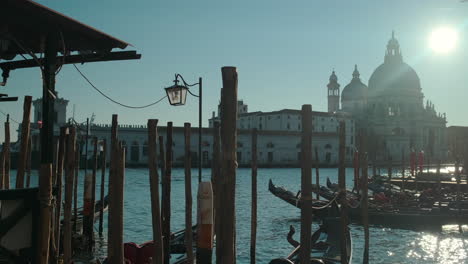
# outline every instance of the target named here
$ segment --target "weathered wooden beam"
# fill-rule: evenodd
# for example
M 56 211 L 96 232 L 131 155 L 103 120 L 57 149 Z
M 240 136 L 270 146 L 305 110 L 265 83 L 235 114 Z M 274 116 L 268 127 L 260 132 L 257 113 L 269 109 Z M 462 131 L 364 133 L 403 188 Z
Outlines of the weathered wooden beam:
M 190 131 L 191 127 L 190 123 L 184 123 L 184 152 L 185 150 L 184 159 L 185 188 L 185 238 L 186 254 L 187 258 L 186 263 L 193 264 L 194 260 L 192 248 L 193 248 L 192 222 L 192 197 L 191 174 L 191 155 L 190 148 L 191 138 Z M 203 261 L 198 258 L 198 251 L 199 244 L 197 244 L 197 263 L 208 263 Z M 198 228 L 200 231 L 200 224 Z
M 366 132 L 364 129 L 360 137 L 360 145 L 361 147 L 360 152 L 361 172 L 362 170 L 361 177 L 361 182 L 360 180 L 362 190 L 361 192 L 362 198 L 361 206 L 362 212 L 362 218 L 364 230 L 364 241 L 363 264 L 369 264 L 369 230 L 368 207 L 368 162 L 367 149 Z
M 72 212 L 73 188 L 75 176 L 75 164 L 76 160 L 75 157 L 76 149 L 75 151 L 76 143 L 76 132 L 75 127 L 69 127 L 69 133 L 67 137 L 66 154 L 65 161 L 66 159 L 65 184 L 64 214 L 63 231 L 63 241 L 62 241 L 64 257 L 64 263 L 70 263 L 73 252 L 72 251 L 72 231 L 71 220 Z
M 252 157 L 251 160 L 251 195 L 252 199 L 251 206 L 251 227 L 250 250 L 250 264 L 256 264 L 256 250 L 257 228 L 257 136 L 258 132 L 255 127 L 252 131 L 252 136 L 251 143 L 252 141 L 251 152 Z
M 236 263 L 236 247 L 235 200 L 235 191 L 236 177 L 237 159 L 236 155 L 237 141 L 237 100 L 238 80 L 237 69 L 234 67 L 221 67 L 223 84 L 221 104 L 221 144 L 222 148 L 221 159 L 221 173 L 220 182 L 221 186 L 220 191 L 221 204 L 223 205 L 223 213 L 219 223 L 223 223 L 221 235 L 217 243 L 220 247 L 220 254 L 216 253 L 221 259 L 216 258 L 217 263 L 230 264 Z
M 100 53 L 85 54 L 73 55 L 61 56 L 57 56 L 57 59 L 60 63 L 69 64 L 83 63 L 94 62 L 115 61 L 120 60 L 133 60 L 141 58 L 141 54 L 137 54 L 136 51 L 122 51 L 118 52 L 114 52 L 99 54 Z M 30 68 L 39 66 L 35 59 L 29 59 L 27 60 L 20 60 L 0 63 L 0 68 L 7 70 L 12 70 L 24 68 Z M 46 59 L 38 59 L 42 65 Z
M 44 264 L 49 264 L 49 247 L 51 226 L 52 210 L 52 202 L 51 204 L 52 196 L 52 164 L 50 163 L 48 164 L 41 164 L 39 179 L 39 193 L 40 207 L 39 234 L 39 239 L 37 257 L 37 263 Z
M 108 218 L 108 242 L 115 240 L 115 231 L 113 227 L 115 218 L 114 220 L 115 211 L 114 207 L 116 206 L 114 201 L 115 191 L 114 184 L 116 180 L 117 175 L 118 159 L 118 153 L 117 155 L 118 147 L 118 117 L 115 113 L 112 116 L 111 134 L 110 165 L 109 171 L 110 170 L 108 182 L 108 195 L 109 199 Z M 110 246 L 108 248 L 108 258 L 110 259 L 114 254 L 114 247 Z
M 25 172 L 27 164 L 27 154 L 29 141 L 30 131 L 30 118 L 31 112 L 32 96 L 25 96 L 24 100 L 23 109 L 23 118 L 21 128 L 21 132 L 20 149 L 17 168 L 16 184 L 16 188 L 24 188 L 24 184 Z
M 301 218 L 301 228 L 300 241 L 301 245 L 300 252 L 300 264 L 310 264 L 311 244 L 312 209 L 312 168 L 311 164 L 312 160 L 312 109 L 311 105 L 303 105 L 301 112 L 302 129 L 301 144 Z
M 158 137 L 157 130 L 157 119 L 149 119 L 148 122 L 148 163 L 150 175 L 149 179 L 150 185 L 151 204 L 152 214 L 153 239 L 154 243 L 154 250 L 152 256 L 153 260 L 153 264 L 158 264 L 163 263 L 163 242 L 162 233 L 161 218 L 160 207 L 159 184 L 158 165 L 157 146 L 156 142 Z
M 340 121 L 339 126 L 339 165 L 338 176 L 339 194 L 340 198 L 338 199 L 340 203 L 341 211 L 341 237 L 340 241 L 341 257 L 341 264 L 347 264 L 347 244 L 346 235 L 348 231 L 348 225 L 347 212 L 346 189 L 345 161 L 346 131 L 345 125 L 345 121 Z
M 169 264 L 170 258 L 170 234 L 171 204 L 171 181 L 172 163 L 173 129 L 173 123 L 168 121 L 166 131 L 167 136 L 166 141 L 166 154 L 165 173 L 163 177 L 162 186 L 162 230 L 163 234 L 164 256 L 164 264 Z
M 221 224 L 217 222 L 221 219 L 220 213 L 221 215 L 220 201 L 219 196 L 219 192 L 220 164 L 220 125 L 218 121 L 215 121 L 213 125 L 213 139 L 212 174 L 212 178 L 211 180 L 213 185 L 214 207 L 215 215 L 214 224 L 214 228 L 216 236 L 220 232 Z
M 57 192 L 55 202 L 55 226 L 54 232 L 55 238 L 54 238 L 57 249 L 57 255 L 60 255 L 60 242 L 61 224 L 60 224 L 62 200 L 63 178 L 63 170 L 65 158 L 66 150 L 65 146 L 67 138 L 66 136 L 68 128 L 64 127 L 60 127 L 59 145 L 59 149 L 58 153 L 56 177 L 57 183 L 56 181 Z M 27 186 L 29 187 L 29 182 L 27 182 Z M 30 149 L 30 145 L 29 146 Z
M 314 148 L 315 156 L 315 161 L 316 179 L 316 187 L 318 191 L 320 187 L 319 164 L 319 159 L 317 147 Z M 319 200 L 320 198 L 319 192 L 316 192 L 316 199 Z
M 104 206 L 105 186 L 106 163 L 106 141 L 104 138 L 102 141 L 102 150 L 100 155 L 101 157 L 101 175 L 100 196 L 100 200 L 102 201 L 102 205 L 100 210 L 99 221 L 99 235 L 102 236 L 103 230 L 103 226 Z

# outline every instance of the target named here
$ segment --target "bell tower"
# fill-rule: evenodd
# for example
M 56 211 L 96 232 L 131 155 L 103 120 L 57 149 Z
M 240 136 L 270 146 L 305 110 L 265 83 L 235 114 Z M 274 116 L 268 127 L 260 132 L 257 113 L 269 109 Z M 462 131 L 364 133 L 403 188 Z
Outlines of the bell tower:
M 336 81 L 338 80 L 334 70 L 329 79 L 329 84 L 327 85 L 328 91 L 328 112 L 335 112 L 339 111 L 340 107 L 339 105 L 340 97 L 340 84 Z

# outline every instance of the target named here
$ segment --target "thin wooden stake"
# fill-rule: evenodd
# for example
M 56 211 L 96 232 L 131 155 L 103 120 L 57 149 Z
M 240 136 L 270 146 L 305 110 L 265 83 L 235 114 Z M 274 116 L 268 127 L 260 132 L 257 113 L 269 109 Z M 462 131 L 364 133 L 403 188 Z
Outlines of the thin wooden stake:
M 220 161 L 220 125 L 218 121 L 215 121 L 213 127 L 213 146 L 212 169 L 212 176 L 213 190 L 214 204 L 215 218 L 214 223 L 215 227 L 215 232 L 216 236 L 220 232 L 221 224 L 218 223 L 219 219 L 221 219 L 221 210 L 219 200 L 220 202 L 219 195 L 219 191 L 220 165 L 219 167 Z
M 441 177 L 440 173 L 441 163 L 440 158 L 438 161 L 436 175 L 437 173 L 437 180 L 438 178 L 437 185 L 438 201 L 439 209 L 440 209 L 442 205 L 441 206 L 442 198 L 441 181 Z M 466 173 L 466 170 L 465 171 Z
M 108 218 L 108 241 L 115 241 L 115 229 L 113 228 L 114 224 L 114 214 L 115 216 L 114 210 L 115 204 L 114 199 L 115 201 L 114 194 L 115 192 L 114 183 L 116 180 L 116 173 L 118 165 L 117 161 L 118 157 L 118 141 L 117 143 L 118 134 L 117 136 L 118 130 L 118 117 L 115 113 L 112 117 L 110 156 L 110 166 L 109 170 L 110 170 L 108 182 L 108 195 L 109 199 Z M 113 246 L 108 246 L 108 257 L 109 259 L 115 254 Z
M 312 166 L 311 168 L 312 154 L 311 148 L 312 142 L 312 109 L 311 105 L 303 105 L 301 112 L 302 127 L 301 152 L 301 226 L 300 242 L 301 246 L 300 251 L 300 264 L 310 264 L 311 248 L 311 237 L 312 215 Z
M 17 168 L 16 184 L 16 188 L 24 188 L 24 180 L 25 172 L 27 164 L 27 154 L 29 141 L 30 131 L 30 117 L 32 100 L 32 96 L 25 96 L 24 100 L 23 109 L 23 119 L 21 127 L 21 135 L 20 150 Z
M 315 154 L 315 158 L 316 162 L 315 161 L 316 169 L 315 167 L 316 175 L 316 187 L 318 191 L 320 188 L 320 184 L 319 167 L 319 159 L 317 147 L 315 147 L 314 150 Z M 316 199 L 319 200 L 320 198 L 319 193 L 317 190 L 316 195 Z
M 5 147 L 5 143 L 2 143 L 2 150 L 0 154 L 0 190 L 4 189 L 5 179 L 5 151 L 4 153 Z
M 39 179 L 39 189 L 40 211 L 40 222 L 38 248 L 37 263 L 44 264 L 49 264 L 49 247 L 51 226 L 52 210 L 52 202 L 51 204 L 52 196 L 52 164 L 48 164 L 42 164 L 41 167 Z
M 250 264 L 256 264 L 256 249 L 257 227 L 257 133 L 258 133 L 255 127 L 252 132 L 252 148 L 251 152 L 252 157 L 251 162 L 252 170 L 251 175 L 252 173 L 251 193 L 252 197 L 251 216 L 251 233 L 250 256 Z
M 150 183 L 151 203 L 152 213 L 153 240 L 155 245 L 153 253 L 153 264 L 158 264 L 163 263 L 163 242 L 162 235 L 161 218 L 160 209 L 159 186 L 158 164 L 157 147 L 156 141 L 158 137 L 157 130 L 157 119 L 149 119 L 148 122 L 148 163 L 150 175 L 149 181 Z
M 184 146 L 185 150 L 184 160 L 185 182 L 185 242 L 186 252 L 187 258 L 186 263 L 191 264 L 194 262 L 193 252 L 192 248 L 193 248 L 192 221 L 192 197 L 191 174 L 191 154 L 190 150 L 191 138 L 190 131 L 191 127 L 190 123 L 184 123 L 184 134 L 185 142 Z M 197 263 L 199 263 L 198 252 L 198 247 L 197 250 Z M 204 261 L 200 263 L 205 263 Z
M 63 234 L 63 241 L 62 241 L 64 256 L 64 263 L 70 263 L 73 252 L 72 251 L 72 228 L 71 223 L 72 209 L 73 191 L 76 157 L 75 159 L 76 136 L 75 127 L 69 127 L 69 135 L 67 136 L 66 157 L 65 194 L 64 215 Z
M 222 219 L 220 219 L 220 223 L 223 223 L 223 230 L 217 244 L 221 247 L 221 259 L 217 259 L 217 263 L 230 264 L 236 263 L 236 247 L 235 200 L 236 171 L 237 165 L 236 149 L 237 145 L 237 100 L 238 80 L 237 69 L 234 67 L 221 67 L 223 83 L 221 106 L 221 144 L 222 148 L 221 165 L 221 186 L 220 190 L 221 196 L 221 202 L 223 209 Z
M 115 174 L 111 176 L 114 177 L 112 185 L 113 190 L 111 204 L 113 204 L 112 209 L 109 216 L 113 218 L 113 226 L 109 227 L 113 233 L 113 240 L 109 242 L 112 249 L 112 255 L 109 255 L 109 263 L 124 263 L 123 236 L 123 209 L 124 189 L 125 167 L 125 149 L 120 141 L 119 146 L 116 146 L 117 150 L 114 154 L 115 158 L 112 164 L 115 166 Z
M 340 199 L 339 199 L 341 207 L 341 238 L 340 242 L 341 256 L 341 264 L 347 264 L 347 244 L 346 235 L 348 230 L 347 221 L 348 223 L 347 216 L 346 186 L 345 163 L 345 148 L 346 144 L 345 137 L 346 139 L 345 128 L 345 122 L 340 120 L 339 127 L 339 164 L 338 179 L 339 191 Z
M 364 130 L 363 134 L 360 139 L 361 144 L 361 152 L 360 150 L 361 161 L 362 181 L 361 179 L 362 197 L 361 207 L 362 211 L 362 218 L 364 230 L 364 243 L 363 264 L 369 264 L 369 230 L 368 207 L 368 161 L 367 150 L 366 135 Z
M 29 141 L 28 145 L 27 156 L 26 176 L 26 187 L 28 188 L 30 187 L 31 179 L 31 175 L 32 157 L 32 138 L 30 134 L 28 141 Z
M 402 151 L 402 186 L 401 191 L 404 192 L 405 190 L 406 179 L 405 176 L 405 153 L 403 148 Z
M 4 147 L 5 165 L 4 184 L 4 189 L 10 189 L 10 169 L 11 165 L 10 148 L 10 132 L 9 113 L 7 116 L 7 120 L 5 123 L 5 138 Z
M 66 149 L 65 144 L 67 144 L 67 140 L 66 136 L 68 128 L 64 127 L 60 127 L 59 147 L 57 165 L 57 173 L 56 171 L 57 184 L 56 182 L 57 189 L 55 209 L 56 209 L 55 214 L 55 223 L 56 223 L 54 232 L 55 238 L 55 244 L 57 247 L 57 252 L 60 256 L 60 234 L 61 226 L 60 222 L 61 212 L 62 199 L 63 177 L 63 171 L 65 159 L 65 154 Z M 26 184 L 29 186 L 29 183 Z M 30 144 L 29 147 L 30 149 Z
M 172 147 L 173 143 L 172 139 L 173 131 L 173 123 L 168 121 L 166 131 L 167 136 L 166 141 L 166 155 L 165 174 L 163 178 L 162 187 L 162 230 L 163 234 L 164 256 L 164 264 L 169 264 L 170 254 L 170 229 L 171 207 L 171 182 L 172 160 Z
M 101 157 L 101 178 L 100 195 L 100 199 L 102 203 L 102 205 L 100 209 L 99 222 L 99 235 L 102 236 L 103 230 L 103 224 L 104 208 L 105 188 L 105 184 L 106 164 L 106 141 L 104 138 L 102 141 L 102 150 L 100 155 Z
M 77 143 L 77 146 L 75 150 L 75 169 L 76 171 L 74 175 L 74 182 L 73 186 L 74 190 L 73 189 L 74 194 L 73 203 L 73 213 L 74 217 L 73 226 L 73 232 L 76 233 L 78 232 L 77 228 L 78 210 L 77 199 L 78 201 L 78 186 L 79 172 L 80 164 L 81 148 L 79 143 Z

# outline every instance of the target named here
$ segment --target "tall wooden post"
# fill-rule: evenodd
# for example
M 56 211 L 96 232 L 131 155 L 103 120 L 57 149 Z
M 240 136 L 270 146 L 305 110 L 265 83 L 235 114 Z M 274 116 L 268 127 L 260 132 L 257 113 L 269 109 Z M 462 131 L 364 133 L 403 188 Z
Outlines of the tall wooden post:
M 166 154 L 165 153 L 164 140 L 163 136 L 158 136 L 159 154 L 159 160 L 161 165 L 160 168 L 161 182 L 160 180 L 161 186 L 164 180 L 165 175 L 166 157 L 165 159 Z M 161 213 L 161 218 L 163 218 L 162 214 L 164 213 L 162 212 Z M 160 209 L 162 210 L 162 208 Z
M 5 181 L 5 151 L 4 153 L 5 147 L 5 143 L 2 143 L 2 150 L 0 154 L 0 190 L 2 190 L 4 189 Z
M 405 185 L 406 181 L 405 174 L 405 153 L 403 148 L 402 150 L 402 186 L 401 191 L 404 192 L 405 190 Z
M 4 150 L 3 150 L 5 158 L 5 165 L 4 184 L 4 189 L 10 189 L 10 169 L 11 165 L 10 148 L 10 130 L 9 115 L 7 115 L 7 120 L 5 123 L 5 135 Z
M 100 195 L 100 199 L 102 203 L 102 205 L 100 209 L 99 222 L 99 235 L 102 236 L 103 230 L 103 223 L 104 209 L 105 189 L 105 184 L 106 164 L 106 141 L 104 138 L 102 141 L 102 150 L 100 155 L 101 157 L 101 176 Z
M 314 148 L 315 156 L 315 161 L 316 179 L 316 186 L 317 190 L 316 195 L 316 199 L 319 200 L 320 198 L 318 190 L 320 189 L 320 184 L 319 167 L 319 159 L 317 147 Z
M 221 67 L 223 83 L 221 106 L 221 144 L 222 148 L 221 159 L 221 170 L 219 198 L 223 206 L 221 218 L 218 223 L 223 223 L 222 231 L 218 240 L 219 250 L 217 253 L 217 263 L 230 264 L 236 263 L 236 243 L 235 239 L 236 235 L 235 214 L 235 189 L 237 161 L 236 153 L 237 133 L 237 91 L 238 77 L 236 67 Z
M 155 247 L 153 253 L 153 264 L 158 264 L 163 263 L 163 244 L 162 233 L 161 218 L 160 209 L 159 186 L 158 163 L 157 150 L 157 146 L 156 142 L 158 137 L 157 130 L 157 119 L 149 119 L 148 122 L 148 163 L 150 175 L 149 181 L 150 183 L 151 203 L 152 215 L 153 239 Z
M 108 241 L 115 241 L 115 234 L 116 230 L 113 229 L 115 219 L 112 217 L 115 215 L 114 210 L 115 205 L 114 200 L 115 200 L 114 196 L 115 191 L 114 189 L 114 185 L 117 176 L 116 173 L 118 165 L 118 157 L 117 153 L 118 149 L 118 144 L 117 140 L 118 136 L 118 116 L 115 114 L 113 114 L 112 117 L 111 135 L 110 158 L 110 162 L 108 186 L 109 207 L 108 210 Z M 108 257 L 113 256 L 114 254 L 114 248 L 110 246 L 108 248 Z
M 30 131 L 30 118 L 32 98 L 31 96 L 25 96 L 23 107 L 23 118 L 21 127 L 21 131 L 20 150 L 17 168 L 16 184 L 16 188 L 24 188 L 24 184 L 25 172 L 27 164 L 27 154 L 29 141 Z
M 26 188 L 28 188 L 30 187 L 31 175 L 31 169 L 32 163 L 31 165 L 32 159 L 32 138 L 30 134 L 28 141 L 29 141 L 28 145 L 26 167 Z
M 339 126 L 339 164 L 338 179 L 339 191 L 340 199 L 339 199 L 341 207 L 341 226 L 342 224 L 340 246 L 341 250 L 341 264 L 347 264 L 347 250 L 346 246 L 347 242 L 346 240 L 347 226 L 347 212 L 346 189 L 345 162 L 345 158 L 346 134 L 345 121 L 340 121 Z
M 184 158 L 185 184 L 185 243 L 187 259 L 187 264 L 192 264 L 194 260 L 192 247 L 193 248 L 192 222 L 192 197 L 191 174 L 191 168 L 190 135 L 190 130 L 191 128 L 190 123 L 184 123 L 184 135 L 185 141 L 184 147 L 185 151 Z M 197 258 L 198 261 L 198 255 Z
M 364 230 L 364 243 L 363 264 L 369 264 L 369 230 L 368 207 L 368 161 L 367 150 L 366 133 L 364 130 L 360 140 L 360 144 L 361 148 L 360 155 L 362 175 L 361 181 L 362 195 L 362 201 L 361 205 L 362 213 L 362 218 Z
M 312 142 L 312 109 L 311 105 L 303 105 L 301 112 L 302 128 L 301 151 L 301 232 L 300 241 L 301 245 L 300 252 L 300 264 L 310 264 L 311 244 L 311 236 L 312 214 L 312 166 L 311 168 L 312 154 L 311 148 Z
M 172 139 L 173 129 L 173 123 L 168 121 L 166 131 L 167 136 L 166 141 L 166 155 L 165 174 L 163 178 L 162 187 L 162 220 L 163 239 L 164 251 L 164 264 L 169 264 L 170 252 L 170 229 L 171 207 L 171 182 L 172 160 L 172 147 L 173 143 Z
M 439 210 L 441 207 L 442 198 L 441 185 L 441 178 L 440 171 L 441 165 L 441 161 L 439 158 L 437 165 L 437 170 L 436 172 L 438 181 L 437 182 L 437 188 L 438 200 Z M 465 172 L 466 174 L 466 169 Z
M 251 187 L 252 202 L 251 211 L 251 233 L 250 256 L 250 264 L 256 264 L 256 249 L 257 227 L 257 132 L 258 134 L 256 127 L 252 131 L 252 140 L 251 153 L 252 157 L 251 162 L 252 177 L 251 182 L 252 180 Z
M 78 198 L 78 188 L 79 172 L 80 164 L 81 148 L 79 143 L 75 143 L 77 144 L 75 151 L 75 171 L 76 171 L 74 175 L 73 194 L 73 214 L 74 218 L 73 225 L 73 232 L 76 233 L 78 232 L 77 228 L 78 228 L 77 224 L 78 214 L 78 206 L 77 202 Z
M 64 127 L 60 127 L 59 147 L 57 163 L 57 170 L 56 172 L 57 176 L 56 183 L 57 191 L 55 203 L 55 209 L 56 207 L 55 216 L 55 229 L 54 233 L 55 237 L 55 244 L 57 247 L 57 253 L 59 253 L 60 245 L 60 237 L 61 230 L 60 232 L 61 226 L 60 222 L 61 212 L 62 198 L 63 176 L 63 170 L 65 159 L 66 152 L 65 154 L 66 149 L 65 145 L 67 144 L 67 135 L 68 128 Z
M 49 264 L 49 247 L 51 226 L 52 210 L 51 212 L 52 204 L 51 202 L 52 198 L 52 164 L 51 163 L 47 164 L 41 164 L 39 179 L 39 190 L 40 210 L 39 233 L 37 263 L 44 264 Z
M 113 240 L 109 242 L 112 249 L 109 254 L 109 263 L 124 263 L 123 238 L 123 210 L 124 188 L 125 166 L 125 149 L 120 141 L 119 146 L 116 146 L 116 151 L 112 154 L 115 158 L 112 162 L 116 172 L 112 176 L 112 187 L 113 189 L 110 204 L 112 204 L 112 211 L 109 211 L 109 218 L 113 218 L 112 224 L 109 228 L 113 233 Z
M 220 221 L 222 212 L 221 209 L 219 195 L 220 197 L 220 189 L 219 185 L 220 173 L 221 168 L 220 167 L 220 125 L 218 121 L 215 121 L 213 125 L 213 146 L 212 169 L 212 181 L 213 185 L 214 207 L 215 217 L 214 221 L 215 231 L 216 236 L 220 232 L 222 225 L 219 221 Z
M 75 169 L 76 137 L 75 127 L 69 127 L 69 135 L 67 136 L 66 157 L 65 194 L 64 212 L 63 237 L 63 241 L 62 241 L 64 257 L 64 263 L 70 263 L 73 252 L 72 251 L 72 228 L 71 223 L 72 209 L 73 189 Z
M 94 138 L 93 163 L 93 169 L 91 174 L 85 174 L 85 179 L 83 201 L 83 232 L 86 250 L 86 251 L 91 252 L 93 251 L 94 243 L 94 223 L 95 201 L 95 191 L 96 175 L 98 159 L 97 158 L 97 138 Z

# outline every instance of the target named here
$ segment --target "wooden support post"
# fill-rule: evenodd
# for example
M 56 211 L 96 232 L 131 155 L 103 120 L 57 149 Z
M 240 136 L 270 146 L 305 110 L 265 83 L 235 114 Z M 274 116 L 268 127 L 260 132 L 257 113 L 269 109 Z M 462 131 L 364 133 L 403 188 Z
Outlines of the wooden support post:
M 30 131 L 30 117 L 32 100 L 32 96 L 25 96 L 24 100 L 23 109 L 23 118 L 21 128 L 21 132 L 20 149 L 18 162 L 17 169 L 16 184 L 16 188 L 24 188 L 24 184 L 25 172 L 27 164 L 27 154 L 29 141 Z
M 167 136 L 166 141 L 166 155 L 165 173 L 163 177 L 162 186 L 162 230 L 163 234 L 164 256 L 164 264 L 169 264 L 170 252 L 170 229 L 171 207 L 171 182 L 172 160 L 172 148 L 173 142 L 172 138 L 173 132 L 173 123 L 168 121 L 166 131 Z
M 55 243 L 57 247 L 57 255 L 61 254 L 60 253 L 60 240 L 61 226 L 60 222 L 61 212 L 62 198 L 63 176 L 63 170 L 65 159 L 65 154 L 66 148 L 65 146 L 67 138 L 66 136 L 68 128 L 64 127 L 60 127 L 59 147 L 57 165 L 56 177 L 57 182 L 56 183 L 57 191 L 55 203 L 55 223 L 56 223 L 54 232 L 55 238 L 54 237 Z M 29 183 L 26 184 L 29 185 Z M 30 149 L 30 144 L 29 147 Z
M 64 263 L 70 263 L 73 252 L 72 251 L 72 228 L 71 224 L 72 208 L 73 191 L 76 157 L 75 159 L 76 149 L 75 151 L 76 143 L 76 134 L 75 127 L 69 127 L 69 135 L 67 136 L 66 157 L 65 193 L 63 233 L 63 241 L 62 241 L 64 257 Z
M 10 148 L 10 132 L 9 113 L 7 116 L 7 120 L 5 123 L 5 135 L 4 150 L 3 150 L 5 158 L 5 165 L 4 184 L 4 189 L 10 189 L 10 169 L 11 165 Z
M 220 222 L 222 210 L 221 209 L 219 195 L 220 197 L 220 189 L 219 185 L 220 173 L 221 168 L 220 167 L 220 125 L 218 121 L 215 121 L 213 125 L 213 146 L 212 169 L 212 184 L 213 188 L 214 210 L 215 215 L 214 222 L 214 232 L 216 236 L 220 232 L 222 226 Z
M 353 154 L 353 169 L 354 183 L 353 190 L 357 192 L 358 195 L 360 191 L 359 174 L 360 167 L 359 162 L 359 151 L 357 150 L 355 150 Z
M 184 147 L 185 151 L 184 158 L 185 185 L 185 242 L 186 252 L 187 258 L 186 263 L 193 264 L 194 260 L 193 253 L 193 245 L 192 222 L 192 197 L 191 174 L 191 157 L 190 146 L 191 142 L 190 137 L 190 131 L 191 127 L 190 123 L 184 123 Z M 197 263 L 209 263 L 198 259 L 198 246 L 197 248 Z
M 158 119 L 149 119 L 148 122 L 148 163 L 150 176 L 149 180 L 150 184 L 151 204 L 152 214 L 153 240 L 155 245 L 152 257 L 153 257 L 153 264 L 158 264 L 163 263 L 163 244 L 162 233 L 161 220 L 160 207 L 159 184 L 158 165 L 157 146 L 156 142 L 158 137 L 157 131 L 157 127 Z
M 302 127 L 301 146 L 301 202 L 301 229 L 300 242 L 301 246 L 300 251 L 300 264 L 310 264 L 311 248 L 311 237 L 312 215 L 312 169 L 311 165 L 312 157 L 312 153 L 311 149 L 312 143 L 312 109 L 311 105 L 303 105 L 301 112 Z
M 222 67 L 222 72 L 223 86 L 221 98 L 221 144 L 222 148 L 221 159 L 221 173 L 220 182 L 221 186 L 220 191 L 220 202 L 223 206 L 222 211 L 222 217 L 218 223 L 223 223 L 222 230 L 217 244 L 220 248 L 220 252 L 217 252 L 217 263 L 230 264 L 236 263 L 236 243 L 235 239 L 236 235 L 235 214 L 235 189 L 237 161 L 236 153 L 237 141 L 237 101 L 238 77 L 236 67 Z
M 5 151 L 4 153 L 5 147 L 5 143 L 2 143 L 2 150 L 0 154 L 0 190 L 4 189 L 5 181 Z
M 95 201 L 95 188 L 97 165 L 98 161 L 97 156 L 97 138 L 94 138 L 93 163 L 93 169 L 91 174 L 85 174 L 84 190 L 83 201 L 83 232 L 85 248 L 86 252 L 92 252 L 94 247 L 94 223 Z
M 78 188 L 79 172 L 80 164 L 81 148 L 79 143 L 77 143 L 77 146 L 75 150 L 75 169 L 76 171 L 74 175 L 74 182 L 73 186 L 74 190 L 73 189 L 74 194 L 73 201 L 73 214 L 74 218 L 73 225 L 73 232 L 76 233 L 78 232 L 77 228 L 78 210 L 77 199 L 78 201 Z
M 163 136 L 158 136 L 159 153 L 160 169 L 161 180 L 160 183 L 161 183 L 161 185 L 164 180 L 165 174 L 165 168 L 166 162 L 165 153 L 164 140 Z M 164 212 L 161 212 L 161 216 L 163 219 L 162 213 Z M 161 209 L 162 211 L 162 208 Z
M 213 193 L 212 186 L 210 181 L 206 182 L 200 182 L 199 185 L 197 197 L 198 201 L 197 213 L 198 217 L 197 252 L 197 259 L 196 263 L 212 263 L 213 237 Z
M 437 175 L 437 186 L 438 200 L 439 210 L 441 207 L 442 198 L 441 181 L 441 176 L 440 171 L 441 165 L 441 161 L 439 158 L 437 165 L 437 169 L 436 173 Z M 466 174 L 466 169 L 465 172 Z
M 363 264 L 369 264 L 369 230 L 368 207 L 368 162 L 366 137 L 366 133 L 364 130 L 362 136 L 361 134 L 360 143 L 361 149 L 360 153 L 362 177 L 361 177 L 362 199 L 361 205 L 362 213 L 362 218 L 364 230 L 364 247 L 363 260 Z
M 102 141 L 102 150 L 100 155 L 101 157 L 101 175 L 100 196 L 100 200 L 102 201 L 102 205 L 100 210 L 99 221 L 99 235 L 102 236 L 103 230 L 103 224 L 104 208 L 105 188 L 105 184 L 106 164 L 106 141 L 104 138 Z
M 406 179 L 405 176 L 405 153 L 403 148 L 402 151 L 402 186 L 401 191 L 404 192 L 405 190 Z
M 38 242 L 37 263 L 44 264 L 49 264 L 49 247 L 51 226 L 52 210 L 51 212 L 52 203 L 51 205 L 52 195 L 52 164 L 51 163 L 47 164 L 41 164 L 39 179 L 39 186 L 40 214 Z
M 339 197 L 338 201 L 340 202 L 341 212 L 341 238 L 340 242 L 341 254 L 341 264 L 347 264 L 347 245 L 346 236 L 348 227 L 347 212 L 346 189 L 345 163 L 345 158 L 346 134 L 345 121 L 340 121 L 339 126 L 339 169 L 338 173 Z
M 115 215 L 114 210 L 115 204 L 114 191 L 115 193 L 114 183 L 116 180 L 116 173 L 118 161 L 118 153 L 117 155 L 118 148 L 118 144 L 117 140 L 118 136 L 118 116 L 115 114 L 113 114 L 112 117 L 111 135 L 110 158 L 110 163 L 108 185 L 109 208 L 108 209 L 108 241 L 115 241 L 115 232 L 116 232 L 113 228 L 115 219 L 112 217 Z M 108 258 L 110 259 L 114 254 L 114 248 L 108 245 Z
M 29 141 L 28 145 L 26 167 L 26 188 L 30 188 L 31 177 L 32 155 L 32 138 L 30 134 L 28 141 Z
M 251 171 L 252 169 L 251 176 L 252 176 L 251 183 L 251 194 L 252 198 L 251 213 L 251 230 L 250 253 L 250 264 L 256 264 L 256 249 L 257 227 L 257 132 L 258 134 L 256 127 L 252 131 L 252 148 L 251 152 L 252 157 L 251 162 Z
M 318 191 L 320 188 L 320 184 L 319 167 L 319 159 L 317 147 L 314 148 L 315 156 L 315 162 L 316 180 L 316 187 Z M 320 198 L 319 193 L 317 190 L 316 195 L 316 199 L 319 200 Z
M 109 218 L 113 218 L 112 224 L 114 224 L 108 228 L 113 231 L 113 240 L 109 242 L 109 247 L 113 247 L 111 251 L 112 255 L 109 255 L 109 263 L 124 263 L 123 236 L 123 210 L 124 188 L 125 166 L 125 149 L 120 142 L 114 155 L 115 158 L 112 163 L 115 168 L 115 174 L 112 175 L 113 180 L 112 183 L 113 192 L 112 193 L 112 199 L 110 202 L 112 205 L 112 210 L 109 214 Z

